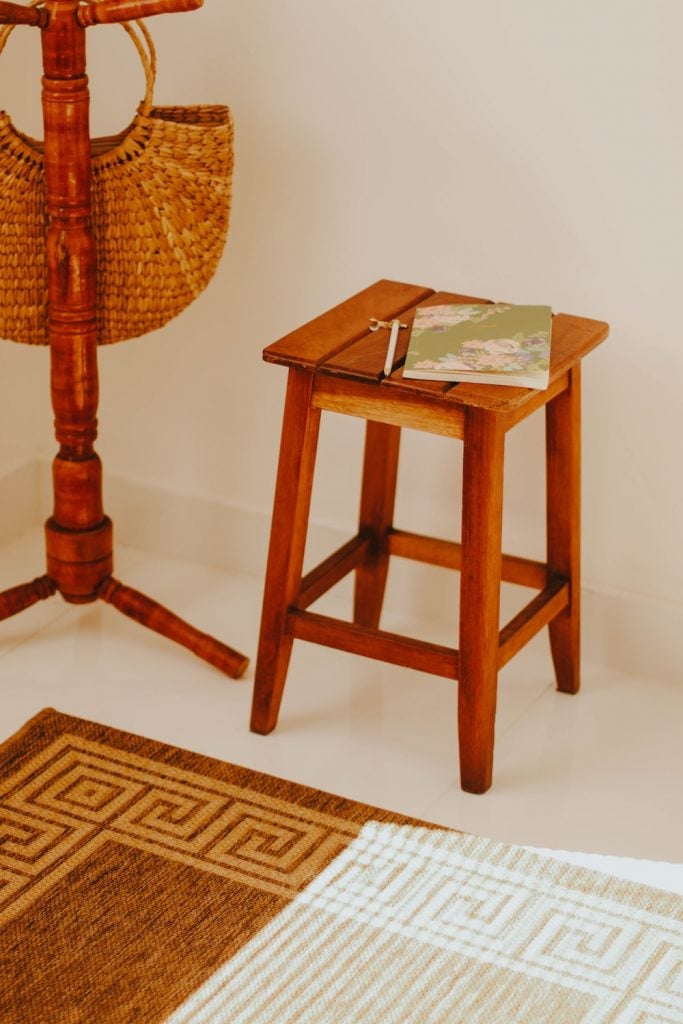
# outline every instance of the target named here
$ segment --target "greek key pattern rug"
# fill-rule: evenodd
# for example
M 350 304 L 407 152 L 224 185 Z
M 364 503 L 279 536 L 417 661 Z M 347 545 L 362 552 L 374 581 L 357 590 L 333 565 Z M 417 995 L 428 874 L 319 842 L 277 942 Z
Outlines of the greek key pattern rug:
M 356 840 L 170 1019 L 169 1024 L 362 1024 L 432 1024 L 663 1024 L 683 1021 L 683 900 L 673 896 L 561 863 L 516 847 L 453 833 L 369 822 Z
M 5 1024 L 361 1024 L 681 1024 L 683 1020 L 683 923 L 680 897 L 578 868 L 518 848 L 427 827 L 396 815 L 48 710 L 42 712 L 0 748 L 0 1019 Z
M 292 899 L 354 839 L 365 822 L 373 819 L 400 822 L 399 816 L 46 709 L 0 747 L 0 1023 L 5 1024 L 155 1024 L 164 1020 Z

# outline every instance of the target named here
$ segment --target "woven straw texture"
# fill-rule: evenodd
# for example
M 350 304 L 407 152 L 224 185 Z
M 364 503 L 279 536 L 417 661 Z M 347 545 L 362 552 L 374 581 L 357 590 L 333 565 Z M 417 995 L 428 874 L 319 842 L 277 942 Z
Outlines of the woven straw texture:
M 143 23 L 125 25 L 142 59 L 147 83 L 146 96 L 130 127 L 116 137 L 92 140 L 92 222 L 97 254 L 97 311 L 98 343 L 105 344 L 140 336 L 164 325 L 194 300 L 211 280 L 224 248 L 229 222 L 233 160 L 233 122 L 228 108 L 221 105 L 153 106 L 152 98 L 157 65 L 152 41 Z M 45 250 L 47 223 L 42 144 L 16 131 L 8 114 L 0 111 L 0 336 L 27 344 L 47 344 L 47 267 Z M 10 31 L 0 32 L 0 53 Z

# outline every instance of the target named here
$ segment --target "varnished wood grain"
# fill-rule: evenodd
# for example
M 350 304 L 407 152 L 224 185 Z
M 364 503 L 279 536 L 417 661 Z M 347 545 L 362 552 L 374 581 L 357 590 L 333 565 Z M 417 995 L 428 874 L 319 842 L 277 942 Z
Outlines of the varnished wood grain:
M 369 317 L 388 320 L 396 316 L 411 324 L 417 306 L 451 302 L 488 303 L 495 300 L 449 292 L 436 292 L 427 288 L 394 281 L 380 281 L 264 349 L 264 358 L 267 362 L 301 366 L 360 382 L 380 383 L 383 389 L 391 389 L 404 395 L 411 394 L 424 401 L 441 398 L 460 406 L 473 406 L 512 413 L 519 409 L 515 422 L 524 417 L 521 407 L 534 400 L 538 392 L 533 389 L 494 385 L 411 380 L 403 377 L 402 365 L 409 340 L 409 331 L 400 331 L 393 373 L 383 379 L 384 358 L 388 340 L 388 330 L 369 332 Z M 606 338 L 609 328 L 605 322 L 559 313 L 553 318 L 550 378 L 552 383 Z
M 342 621 L 334 618 L 307 611 L 292 609 L 288 615 L 287 626 L 289 632 L 294 637 L 342 650 L 455 680 L 458 676 L 458 650 L 389 632 Z
M 386 280 L 381 280 L 267 347 L 262 355 L 267 362 L 313 369 L 323 361 L 330 359 L 355 341 L 368 335 L 370 317 L 386 320 L 398 316 L 432 294 L 432 289 Z
M 549 572 L 567 578 L 570 585 L 568 607 L 548 625 L 558 690 L 569 693 L 577 693 L 580 687 L 580 618 L 581 528 L 581 451 L 580 396 L 581 366 L 577 363 L 570 371 L 570 387 L 546 406 L 547 559 Z
M 538 410 L 542 408 L 555 397 L 568 388 L 569 384 L 569 373 L 565 372 L 549 383 L 548 389 L 542 390 L 534 390 L 528 400 L 522 404 L 517 406 L 504 416 L 504 425 L 507 432 Z
M 553 580 L 508 623 L 500 633 L 498 666 L 499 670 L 534 637 L 542 628 L 552 622 L 569 604 L 569 584 L 562 579 L 557 578 Z
M 502 535 L 504 435 L 499 418 L 488 411 L 474 408 L 467 408 L 463 457 L 462 544 L 460 594 L 460 679 L 458 693 L 458 721 L 461 785 L 468 792 L 483 793 L 491 786 L 492 776 L 497 686 Z
M 113 528 L 111 520 L 105 516 L 94 528 L 78 530 L 61 524 L 53 517 L 46 521 L 45 530 L 48 574 L 57 586 L 62 597 L 69 603 L 84 604 L 97 599 L 99 584 L 113 572 Z
M 389 568 L 388 534 L 392 526 L 396 491 L 399 453 L 401 432 L 399 427 L 367 420 L 359 516 L 359 531 L 371 537 L 366 559 L 357 567 L 354 592 L 354 623 L 377 628 L 379 624 Z
M 26 609 L 34 604 L 51 596 L 56 592 L 56 584 L 46 575 L 27 583 L 19 585 L 6 590 L 0 594 L 0 620 L 8 618 Z
M 388 546 L 390 554 L 454 570 L 461 570 L 462 547 L 460 543 L 427 536 L 408 531 L 392 529 L 388 537 Z M 503 553 L 501 567 L 501 577 L 503 581 L 523 586 L 543 588 L 547 580 L 547 564 L 532 560 Z
M 492 779 L 498 671 L 544 626 L 549 625 L 559 688 L 572 692 L 578 684 L 579 420 L 578 385 L 580 360 L 607 335 L 606 323 L 560 314 L 554 320 L 550 387 L 546 390 L 403 380 L 401 366 L 408 339 L 400 336 L 393 372 L 383 377 L 388 331 L 368 332 L 369 316 L 390 320 L 396 314 L 411 323 L 417 304 L 477 300 L 454 293 L 411 293 L 412 286 L 382 281 L 265 350 L 264 359 L 290 366 L 290 382 L 282 435 L 269 562 L 251 726 L 262 733 L 274 727 L 285 681 L 287 663 L 294 638 L 459 680 L 458 719 L 461 788 L 473 793 L 485 793 Z M 306 441 L 313 414 L 323 410 L 366 419 L 367 425 L 358 534 L 300 580 L 316 446 Z M 403 426 L 463 440 L 462 542 L 446 541 L 395 528 L 393 520 L 399 435 Z M 544 563 L 502 553 L 504 438 L 519 422 L 545 406 L 548 414 L 548 560 Z M 461 571 L 459 651 L 378 629 L 389 558 L 396 555 Z M 309 605 L 355 567 L 357 578 L 353 623 L 308 611 Z M 540 591 L 501 631 L 499 621 L 501 581 L 535 588 Z M 395 289 L 399 288 L 405 310 L 399 315 Z M 302 375 L 294 393 L 291 374 Z M 387 300 L 385 312 L 377 299 Z
M 198 8 L 202 0 L 110 0 L 82 7 L 79 0 L 51 0 L 43 8 L 25 7 L 0 2 L 0 23 L 40 25 L 43 62 L 42 101 L 44 128 L 43 158 L 48 220 L 46 247 L 48 274 L 48 336 L 51 358 L 51 394 L 58 451 L 53 464 L 54 509 L 45 526 L 47 577 L 0 594 L 0 618 L 8 616 L 57 591 L 70 603 L 87 603 L 100 597 L 138 621 L 180 643 L 233 677 L 243 673 L 248 659 L 197 630 L 149 598 L 113 580 L 113 529 L 102 502 L 102 467 L 95 450 L 99 388 L 97 357 L 97 306 L 96 253 L 92 229 L 91 156 L 88 79 L 86 73 L 85 26 L 92 24 Z
M 323 374 L 316 374 L 313 401 L 314 407 L 401 427 L 406 427 L 454 438 L 463 438 L 464 413 L 462 408 L 451 403 L 435 402 L 431 395 L 403 394 L 399 391 L 385 387 L 386 381 L 378 386 L 343 379 Z
M 371 540 L 370 536 L 359 533 L 329 556 L 302 579 L 297 606 L 302 609 L 306 609 L 350 572 L 357 568 L 367 556 Z
M 248 667 L 248 659 L 211 636 L 198 630 L 169 610 L 140 592 L 110 577 L 101 583 L 98 589 L 98 596 L 127 616 L 142 625 L 159 633 L 185 647 L 202 659 L 233 678 L 239 678 Z
M 24 25 L 38 27 L 44 27 L 47 23 L 47 10 L 34 7 L 29 7 L 9 2 L 4 1 L 0 3 L 0 24 L 7 25 Z
M 389 340 L 389 329 L 385 327 L 370 333 L 366 326 L 366 333 L 361 339 L 348 345 L 339 352 L 319 364 L 319 371 L 355 380 L 380 382 L 384 376 L 385 359 Z M 394 368 L 398 368 L 404 362 L 413 323 L 418 308 L 417 304 L 401 313 L 400 320 L 408 326 L 400 330 L 393 363 Z M 419 307 L 445 304 L 470 303 L 480 303 L 488 301 L 477 298 L 449 292 L 438 292 L 419 300 Z
M 98 584 L 111 572 L 113 561 L 111 523 L 105 519 L 101 493 L 101 466 L 93 448 L 97 433 L 97 410 L 99 395 L 97 360 L 95 251 L 91 223 L 91 168 L 89 126 L 89 93 L 86 72 L 85 33 L 76 20 L 78 5 L 74 0 L 55 0 L 42 39 L 44 72 L 42 94 L 44 129 L 44 167 L 49 225 L 47 243 L 49 310 L 48 325 L 51 359 L 51 392 L 59 450 L 53 464 L 54 513 L 46 525 L 47 568 L 65 599 L 80 602 L 96 600 Z
M 560 377 L 604 340 L 609 332 L 608 323 L 560 313 L 553 316 L 551 345 L 550 376 L 551 384 Z M 471 384 L 461 383 L 449 390 L 447 399 L 455 404 L 479 407 L 502 412 L 513 412 L 528 403 L 536 401 L 539 392 L 534 389 L 488 384 Z
M 289 371 L 265 582 L 259 645 L 255 675 L 250 728 L 257 733 L 269 733 L 276 725 L 290 657 L 293 638 L 286 628 L 287 613 L 299 594 L 321 413 L 312 407 L 313 374 L 303 369 L 295 368 Z
M 84 27 L 100 24 L 109 24 L 134 20 L 161 14 L 189 12 L 202 8 L 204 0 L 100 0 L 96 3 L 91 3 L 84 7 L 80 7 L 77 13 L 79 24 Z

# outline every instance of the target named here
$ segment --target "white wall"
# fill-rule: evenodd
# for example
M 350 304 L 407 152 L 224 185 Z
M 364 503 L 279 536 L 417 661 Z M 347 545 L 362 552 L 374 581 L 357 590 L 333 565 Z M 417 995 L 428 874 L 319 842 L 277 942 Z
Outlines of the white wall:
M 110 473 L 124 481 L 145 481 L 226 507 L 235 536 L 220 544 L 241 559 L 248 509 L 264 534 L 270 509 L 285 371 L 260 362 L 267 343 L 381 276 L 519 302 L 548 302 L 553 308 L 610 321 L 612 338 L 585 363 L 585 577 L 590 592 L 624 603 L 635 623 L 646 602 L 651 620 L 683 621 L 683 488 L 679 418 L 683 377 L 681 333 L 683 133 L 681 129 L 683 10 L 680 0 L 411 0 L 208 0 L 200 12 L 150 21 L 159 49 L 158 102 L 228 101 L 237 131 L 233 216 L 228 249 L 215 280 L 195 305 L 161 333 L 102 352 L 101 452 Z M 44 355 L 3 344 L 1 348 L 0 471 L 24 456 L 52 454 Z M 415 434 L 406 438 L 399 525 L 456 535 L 459 452 L 444 440 Z M 542 555 L 541 417 L 519 428 L 509 445 L 506 543 L 515 552 Z M 89 37 L 95 128 L 108 133 L 127 122 L 142 87 L 125 33 L 114 27 L 92 29 Z M 319 523 L 350 526 L 355 514 L 360 425 L 345 419 L 328 423 L 313 511 Z M 20 126 L 38 132 L 36 35 L 23 29 L 0 64 L 0 95 Z M 608 631 L 606 657 L 638 659 L 632 638 L 620 637 Z M 643 665 L 654 644 L 642 635 Z

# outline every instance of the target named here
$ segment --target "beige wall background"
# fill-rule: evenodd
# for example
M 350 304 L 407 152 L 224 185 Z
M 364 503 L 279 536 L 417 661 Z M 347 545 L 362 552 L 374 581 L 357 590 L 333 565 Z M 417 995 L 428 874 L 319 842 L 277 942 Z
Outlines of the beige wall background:
M 535 302 L 611 322 L 611 338 L 584 365 L 584 561 L 588 654 L 626 668 L 678 675 L 678 638 L 683 620 L 683 476 L 681 469 L 683 162 L 683 7 L 678 0 L 498 0 L 207 0 L 201 12 L 149 21 L 159 50 L 158 102 L 228 102 L 236 121 L 236 164 L 232 221 L 227 251 L 212 285 L 192 308 L 161 332 L 101 352 L 100 450 L 108 473 L 105 497 L 122 539 L 262 573 L 276 461 L 285 372 L 261 362 L 262 347 L 380 276 L 517 302 Z M 53 452 L 47 352 L 1 343 L 0 493 L 6 518 L 23 498 L 38 522 L 48 512 L 48 464 Z M 399 488 L 399 525 L 457 537 L 460 446 L 433 436 L 406 435 Z M 325 423 L 313 510 L 318 542 L 350 529 L 356 512 L 361 423 L 332 417 Z M 519 427 L 508 443 L 506 547 L 519 553 L 543 557 L 542 418 Z M 127 37 L 118 27 L 98 27 L 88 34 L 94 132 L 106 134 L 127 123 L 142 92 L 142 76 Z M 23 130 L 40 134 L 38 45 L 34 31 L 17 30 L 0 64 L 0 102 Z M 442 575 L 416 568 L 397 577 L 396 599 L 444 615 Z

